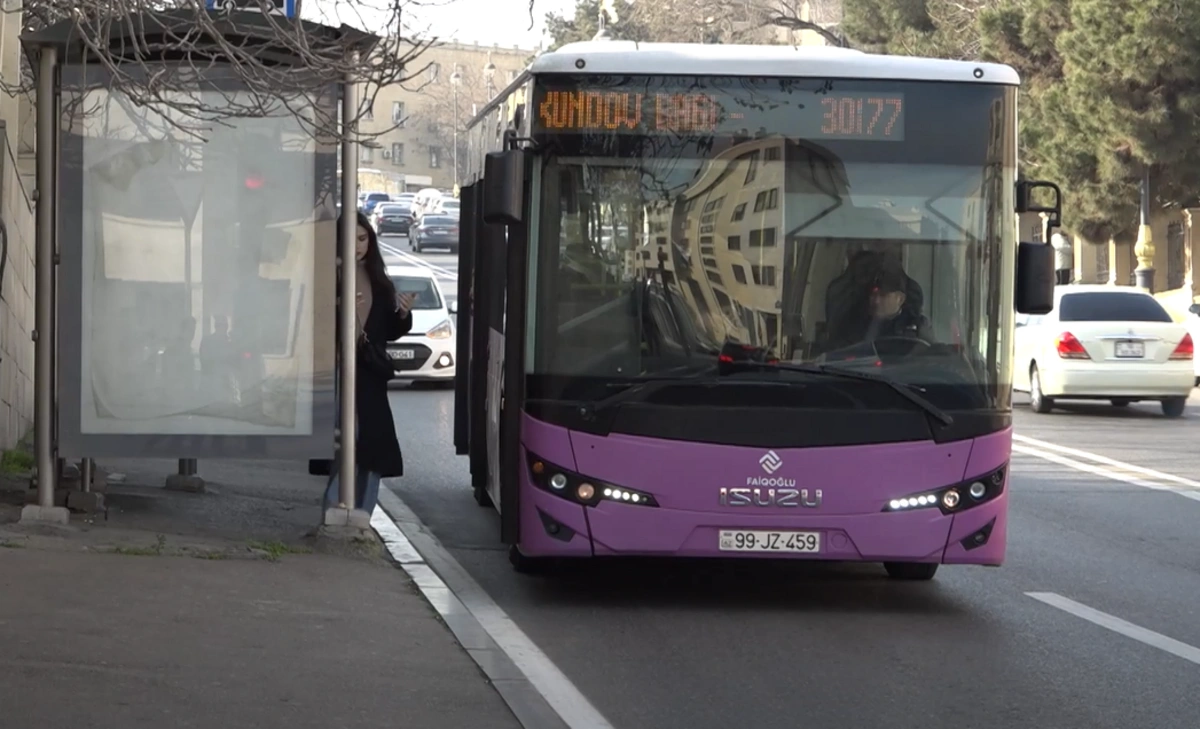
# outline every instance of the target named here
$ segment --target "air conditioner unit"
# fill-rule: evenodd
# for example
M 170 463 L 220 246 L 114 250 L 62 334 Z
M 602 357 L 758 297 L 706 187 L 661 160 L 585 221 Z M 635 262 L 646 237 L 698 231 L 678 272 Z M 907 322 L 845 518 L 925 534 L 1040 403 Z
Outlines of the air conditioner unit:
M 382 150 L 382 155 L 383 159 L 390 159 L 392 154 L 390 150 L 386 149 Z

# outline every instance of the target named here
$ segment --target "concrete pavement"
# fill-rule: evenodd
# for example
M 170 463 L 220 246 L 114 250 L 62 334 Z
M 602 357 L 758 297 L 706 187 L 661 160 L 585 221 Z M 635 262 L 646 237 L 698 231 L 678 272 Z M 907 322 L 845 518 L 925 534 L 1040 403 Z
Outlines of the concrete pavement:
M 278 729 L 374 727 L 494 727 L 508 729 L 521 726 L 503 699 L 424 598 L 411 577 L 393 564 L 377 538 L 328 543 L 308 536 L 319 520 L 323 479 L 308 476 L 304 464 L 269 462 L 200 462 L 200 472 L 209 482 L 208 494 L 168 492 L 160 487 L 172 461 L 109 461 L 99 465 L 124 474 L 123 482 L 108 485 L 108 515 L 75 515 L 69 528 L 17 526 L 17 505 L 0 506 L 0 727 L 11 729 L 196 727 L 202 729 Z

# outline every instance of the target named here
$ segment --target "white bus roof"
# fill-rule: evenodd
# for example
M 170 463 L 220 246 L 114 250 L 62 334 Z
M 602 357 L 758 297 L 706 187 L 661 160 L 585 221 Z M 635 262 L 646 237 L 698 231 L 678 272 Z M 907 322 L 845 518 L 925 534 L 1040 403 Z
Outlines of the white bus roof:
M 1000 64 L 876 54 L 829 46 L 733 45 L 665 43 L 642 43 L 631 41 L 608 40 L 571 43 L 537 57 L 529 68 L 530 73 L 703 75 L 752 76 L 780 76 L 962 82 L 1019 85 L 1019 76 L 1013 68 Z

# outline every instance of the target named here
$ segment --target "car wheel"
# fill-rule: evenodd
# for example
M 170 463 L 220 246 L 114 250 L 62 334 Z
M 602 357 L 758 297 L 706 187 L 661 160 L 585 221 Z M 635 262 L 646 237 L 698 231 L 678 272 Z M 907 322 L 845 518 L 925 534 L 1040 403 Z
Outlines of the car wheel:
M 1185 410 L 1187 398 L 1183 397 L 1172 397 L 1163 399 L 1161 404 L 1162 410 L 1165 416 L 1170 417 L 1179 417 L 1183 415 Z
M 893 579 L 908 581 L 926 581 L 932 579 L 938 570 L 939 564 L 933 563 L 885 562 L 884 567 L 889 577 Z
M 1031 365 L 1030 374 L 1030 389 L 1031 409 L 1035 412 L 1041 414 L 1049 413 L 1052 409 L 1054 404 L 1053 399 L 1047 397 L 1043 394 L 1040 382 L 1040 375 L 1036 365 Z

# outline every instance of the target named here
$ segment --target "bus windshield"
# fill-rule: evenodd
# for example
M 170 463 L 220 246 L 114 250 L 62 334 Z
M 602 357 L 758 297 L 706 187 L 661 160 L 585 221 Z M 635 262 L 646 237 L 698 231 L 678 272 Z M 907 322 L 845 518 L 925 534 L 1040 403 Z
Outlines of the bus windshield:
M 534 137 L 542 156 L 534 271 L 530 389 L 537 396 L 596 400 L 611 392 L 613 383 L 694 370 L 694 365 L 726 359 L 827 363 L 860 368 L 922 388 L 928 400 L 947 410 L 1008 408 L 1011 382 L 1010 332 L 1015 249 L 1013 89 L 991 85 L 859 80 L 580 76 L 542 78 L 534 96 Z

